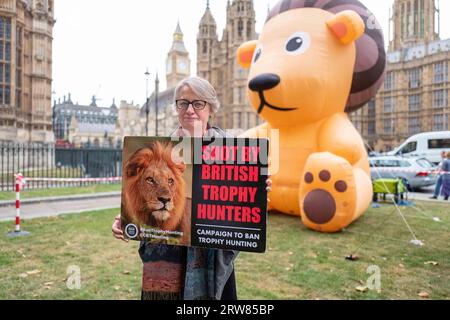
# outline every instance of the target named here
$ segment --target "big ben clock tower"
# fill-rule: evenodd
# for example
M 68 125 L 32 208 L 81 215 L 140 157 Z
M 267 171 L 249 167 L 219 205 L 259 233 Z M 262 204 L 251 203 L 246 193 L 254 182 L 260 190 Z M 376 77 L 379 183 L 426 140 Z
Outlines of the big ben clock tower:
M 183 34 L 180 27 L 179 22 L 173 36 L 173 43 L 171 48 L 168 54 L 166 62 L 166 72 L 167 88 L 172 88 L 176 86 L 178 82 L 190 75 L 190 61 L 189 54 L 185 47 L 183 40 Z

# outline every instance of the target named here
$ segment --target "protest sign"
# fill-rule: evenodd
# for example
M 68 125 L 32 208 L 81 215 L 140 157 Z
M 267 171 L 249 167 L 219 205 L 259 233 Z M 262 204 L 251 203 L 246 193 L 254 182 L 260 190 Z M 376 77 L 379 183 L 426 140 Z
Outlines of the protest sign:
M 193 138 L 131 137 L 126 137 L 124 142 L 123 161 L 123 177 L 121 218 L 125 237 L 134 240 L 143 240 L 152 243 L 225 249 L 254 252 L 265 252 L 266 232 L 267 197 L 266 186 L 268 163 L 268 139 L 230 138 L 213 138 L 209 139 Z

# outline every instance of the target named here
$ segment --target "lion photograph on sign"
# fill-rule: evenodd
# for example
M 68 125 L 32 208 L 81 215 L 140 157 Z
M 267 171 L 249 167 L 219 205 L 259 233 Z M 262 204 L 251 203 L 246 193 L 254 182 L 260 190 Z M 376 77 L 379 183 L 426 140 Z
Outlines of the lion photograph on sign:
M 148 142 L 143 146 L 139 146 L 139 139 L 131 147 L 124 151 L 124 159 L 129 154 L 128 159 L 124 160 L 123 173 L 122 206 L 122 217 L 126 231 L 126 225 L 135 225 L 139 230 L 140 239 L 158 243 L 189 245 L 190 241 L 190 201 L 186 197 L 186 183 L 183 176 L 187 166 L 181 161 L 175 162 L 172 154 L 173 144 L 169 141 L 158 140 Z M 131 153 L 132 148 L 138 149 Z

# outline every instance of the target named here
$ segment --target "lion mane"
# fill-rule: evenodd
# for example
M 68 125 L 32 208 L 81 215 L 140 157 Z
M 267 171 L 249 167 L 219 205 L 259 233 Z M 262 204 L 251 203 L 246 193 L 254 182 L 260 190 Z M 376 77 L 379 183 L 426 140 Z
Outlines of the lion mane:
M 185 193 L 185 183 L 183 179 L 183 173 L 186 167 L 184 163 L 175 163 L 172 159 L 172 145 L 169 143 L 162 143 L 157 141 L 144 148 L 136 151 L 124 165 L 124 174 L 125 178 L 123 191 L 126 214 L 132 222 L 142 225 L 156 227 L 162 230 L 175 231 L 182 231 L 184 235 L 190 236 L 190 217 L 186 217 L 185 211 L 187 203 Z

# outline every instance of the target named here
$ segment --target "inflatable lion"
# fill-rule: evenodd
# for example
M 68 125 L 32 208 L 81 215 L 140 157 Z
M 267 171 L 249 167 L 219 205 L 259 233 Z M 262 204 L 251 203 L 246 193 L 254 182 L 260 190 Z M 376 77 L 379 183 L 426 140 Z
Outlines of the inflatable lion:
M 376 93 L 383 81 L 386 62 L 382 30 L 374 17 L 358 0 L 285 0 L 279 2 L 270 13 L 258 41 L 245 42 L 237 51 L 237 60 L 242 67 L 249 68 L 248 94 L 251 104 L 266 123 L 244 133 L 244 137 L 267 137 L 272 140 L 270 151 L 273 187 L 270 196 L 269 208 L 288 214 L 301 216 L 302 222 L 309 228 L 323 232 L 336 232 L 349 225 L 367 209 L 372 200 L 372 187 L 367 153 L 362 138 L 349 120 L 347 113 L 358 109 L 370 100 Z M 273 168 L 276 161 L 278 168 Z

